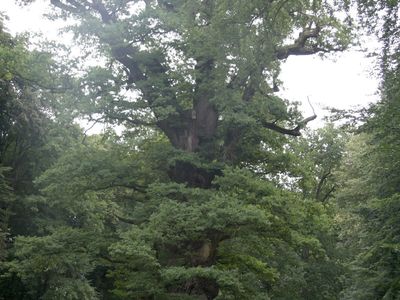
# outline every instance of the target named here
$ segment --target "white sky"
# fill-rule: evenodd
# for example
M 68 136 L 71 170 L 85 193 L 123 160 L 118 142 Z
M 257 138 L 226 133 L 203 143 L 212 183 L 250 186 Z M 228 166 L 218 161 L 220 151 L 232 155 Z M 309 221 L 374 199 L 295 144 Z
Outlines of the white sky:
M 290 100 L 303 102 L 302 109 L 306 115 L 311 114 L 311 109 L 307 103 L 308 96 L 320 117 L 324 114 L 321 109 L 327 106 L 339 108 L 348 108 L 359 105 L 364 106 L 371 102 L 377 101 L 378 79 L 371 75 L 375 65 L 374 59 L 365 57 L 365 53 L 359 50 L 354 49 L 323 59 L 316 56 L 290 57 L 282 67 L 282 72 L 279 78 L 283 83 L 280 95 Z M 9 16 L 9 20 L 5 22 L 7 28 L 13 34 L 25 31 L 40 31 L 50 39 L 58 38 L 58 29 L 61 23 L 57 23 L 48 20 L 42 15 L 46 10 L 49 1 L 39 1 L 32 5 L 22 8 L 16 5 L 14 0 L 0 0 L 0 11 L 4 11 Z M 365 47 L 372 47 L 375 42 L 370 42 L 361 46 Z M 316 122 L 314 126 L 322 123 Z

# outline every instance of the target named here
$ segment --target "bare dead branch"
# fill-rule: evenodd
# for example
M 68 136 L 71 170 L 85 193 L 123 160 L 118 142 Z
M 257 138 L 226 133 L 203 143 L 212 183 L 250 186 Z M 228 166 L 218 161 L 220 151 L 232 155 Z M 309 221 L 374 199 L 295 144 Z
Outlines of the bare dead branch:
M 317 116 L 315 113 L 314 109 L 309 100 L 308 99 L 310 106 L 311 106 L 313 111 L 313 115 L 304 119 L 299 122 L 295 128 L 289 129 L 280 126 L 275 123 L 277 122 L 270 122 L 264 121 L 263 120 L 262 125 L 267 128 L 283 134 L 295 136 L 301 136 L 301 134 L 300 130 L 301 130 L 306 127 L 307 124 L 317 118 Z
M 309 97 L 307 95 L 307 100 L 313 112 L 313 115 L 316 115 L 314 108 L 311 102 L 310 101 Z

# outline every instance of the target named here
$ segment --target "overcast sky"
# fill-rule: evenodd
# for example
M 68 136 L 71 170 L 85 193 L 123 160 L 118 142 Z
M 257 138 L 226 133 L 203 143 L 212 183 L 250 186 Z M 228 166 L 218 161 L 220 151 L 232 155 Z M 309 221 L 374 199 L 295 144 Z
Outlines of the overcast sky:
M 282 72 L 279 78 L 284 82 L 280 94 L 290 100 L 302 102 L 305 115 L 310 114 L 311 110 L 307 102 L 307 96 L 313 104 L 319 116 L 323 115 L 322 108 L 327 106 L 339 108 L 348 108 L 359 105 L 364 106 L 371 102 L 377 101 L 378 80 L 371 74 L 374 68 L 375 62 L 373 58 L 366 58 L 364 52 L 359 49 L 353 49 L 343 53 L 334 55 L 323 60 L 317 56 L 290 57 L 282 67 Z M 42 16 L 46 9 L 48 1 L 40 1 L 30 6 L 22 8 L 16 5 L 14 0 L 0 0 L 0 11 L 4 11 L 10 19 L 5 22 L 7 28 L 13 34 L 25 31 L 40 31 L 48 38 L 55 39 L 58 35 L 58 25 L 52 21 L 47 20 Z M 363 47 L 371 46 L 375 43 L 370 42 Z

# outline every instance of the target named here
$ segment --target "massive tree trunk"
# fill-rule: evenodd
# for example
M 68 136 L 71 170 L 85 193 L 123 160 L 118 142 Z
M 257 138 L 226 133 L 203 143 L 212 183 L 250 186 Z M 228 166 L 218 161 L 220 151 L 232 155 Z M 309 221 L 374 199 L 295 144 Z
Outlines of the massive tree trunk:
M 193 109 L 194 110 L 182 112 L 179 119 L 173 118 L 162 120 L 157 123 L 158 127 L 165 133 L 174 147 L 181 150 L 189 152 L 196 152 L 202 144 L 211 141 L 216 133 L 218 116 L 216 110 L 210 102 L 205 97 L 197 101 Z

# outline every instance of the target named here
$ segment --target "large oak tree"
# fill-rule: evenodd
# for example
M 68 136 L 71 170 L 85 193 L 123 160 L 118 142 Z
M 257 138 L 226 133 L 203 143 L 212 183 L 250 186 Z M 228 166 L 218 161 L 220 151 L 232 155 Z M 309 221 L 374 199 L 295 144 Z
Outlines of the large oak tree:
M 47 297 L 63 291 L 73 299 L 74 292 L 95 297 L 86 276 L 78 290 L 79 278 L 97 267 L 93 274 L 105 291 L 112 286 L 116 299 L 264 299 L 270 294 L 278 298 L 300 299 L 311 296 L 320 298 L 323 293 L 331 295 L 336 288 L 307 289 L 307 264 L 317 265 L 328 256 L 319 237 L 328 235 L 323 205 L 298 198 L 295 194 L 275 187 L 267 180 L 273 172 L 287 172 L 287 163 L 283 149 L 286 136 L 299 136 L 302 129 L 317 116 L 302 118 L 295 106 L 278 97 L 280 63 L 291 56 L 320 54 L 345 50 L 352 38 L 350 23 L 339 7 L 327 1 L 228 1 L 208 1 L 52 0 L 53 18 L 71 18 L 77 43 L 86 52 L 74 84 L 63 99 L 72 101 L 70 111 L 98 122 L 124 125 L 128 131 L 142 130 L 142 134 L 133 141 L 132 149 L 116 150 L 118 143 L 75 147 L 37 180 L 46 203 L 57 210 L 57 222 L 73 229 L 57 228 L 43 238 L 20 238 L 16 254 L 18 262 L 13 270 L 29 285 L 33 277 L 38 278 L 41 293 Z M 47 273 L 30 261 L 43 263 L 41 256 L 53 251 L 52 242 L 59 243 L 62 254 L 67 243 L 82 263 L 81 269 L 57 258 L 52 266 L 45 261 Z M 88 256 L 82 253 L 82 236 L 87 237 L 87 247 L 98 247 Z M 93 68 L 93 59 L 100 59 Z M 38 249 L 34 254 L 28 249 Z

